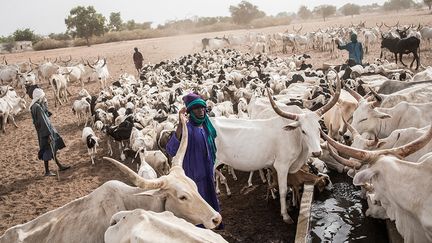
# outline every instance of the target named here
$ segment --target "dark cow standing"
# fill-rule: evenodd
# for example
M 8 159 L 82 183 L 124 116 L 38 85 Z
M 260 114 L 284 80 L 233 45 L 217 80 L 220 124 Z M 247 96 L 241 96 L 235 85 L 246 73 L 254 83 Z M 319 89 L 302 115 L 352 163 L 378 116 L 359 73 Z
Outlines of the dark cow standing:
M 396 38 L 384 37 L 384 35 L 383 34 L 382 39 L 381 48 L 387 48 L 390 52 L 394 53 L 396 62 L 397 64 L 397 54 L 399 54 L 399 58 L 401 63 L 405 66 L 407 66 L 403 63 L 402 56 L 404 54 L 406 54 L 413 53 L 414 57 L 414 58 L 410 65 L 410 69 L 413 65 L 415 60 L 416 62 L 416 69 L 417 71 L 420 64 L 420 58 L 417 52 L 418 48 L 419 50 L 420 41 L 418 38 L 411 36 L 413 37 L 403 38 L 404 39 Z M 380 58 L 382 58 L 383 53 L 381 50 L 381 53 Z

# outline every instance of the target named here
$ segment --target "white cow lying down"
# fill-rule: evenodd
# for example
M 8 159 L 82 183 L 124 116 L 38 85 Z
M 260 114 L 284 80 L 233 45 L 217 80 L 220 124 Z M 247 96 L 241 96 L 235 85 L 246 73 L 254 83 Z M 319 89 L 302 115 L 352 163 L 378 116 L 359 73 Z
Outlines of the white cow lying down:
M 112 216 L 110 224 L 111 226 L 106 230 L 104 238 L 106 243 L 132 242 L 141 243 L 168 242 L 174 243 L 195 242 L 227 242 L 218 234 L 208 229 L 199 228 L 183 219 L 177 217 L 172 213 L 167 211 L 160 213 L 153 212 L 140 209 L 136 209 L 132 211 L 122 211 L 117 213 Z

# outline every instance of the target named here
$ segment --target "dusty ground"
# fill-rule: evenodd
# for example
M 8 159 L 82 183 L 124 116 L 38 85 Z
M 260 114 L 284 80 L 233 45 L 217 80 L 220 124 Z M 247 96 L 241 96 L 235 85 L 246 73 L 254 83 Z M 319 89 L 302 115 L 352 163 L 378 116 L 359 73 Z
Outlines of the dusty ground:
M 107 154 L 105 149 L 99 149 L 95 167 L 91 165 L 85 146 L 80 141 L 82 127 L 77 127 L 71 111 L 71 105 L 79 90 L 79 85 L 75 84 L 69 88 L 73 95 L 68 104 L 57 109 L 53 107 L 53 98 L 51 92 L 47 92 L 53 115 L 51 119 L 54 125 L 65 140 L 67 147 L 61 152 L 59 157 L 63 163 L 72 165 L 71 169 L 60 174 L 60 182 L 54 177 L 43 177 L 43 163 L 36 158 L 38 149 L 37 140 L 29 112 L 24 112 L 17 117 L 18 130 L 8 124 L 6 134 L 0 134 L 0 236 L 8 228 L 17 224 L 24 223 L 46 212 L 87 194 L 106 181 L 115 179 L 125 181 L 125 177 L 111 165 L 101 160 L 101 157 Z M 85 58 L 94 59 L 99 55 L 107 58 L 109 71 L 114 79 L 124 72 L 136 74 L 131 60 L 134 47 L 138 47 L 144 55 L 145 61 L 153 63 L 193 52 L 193 43 L 204 37 L 212 37 L 232 33 L 243 33 L 248 30 L 240 30 L 226 32 L 178 36 L 172 37 L 104 44 L 87 47 L 68 48 L 37 52 L 30 52 L 5 55 L 10 63 L 31 59 L 35 62 L 41 61 L 44 57 L 50 58 L 61 57 L 65 58 L 70 55 L 75 59 Z M 294 234 L 293 226 L 283 224 L 280 216 L 278 202 L 265 203 L 264 198 L 265 189 L 261 184 L 257 189 L 245 196 L 238 194 L 239 190 L 247 181 L 243 175 L 240 185 L 236 185 L 231 198 L 222 195 L 221 200 L 226 230 L 221 233 L 231 241 L 238 242 L 250 242 L 256 240 L 260 242 L 285 242 L 292 241 Z M 397 22 L 418 24 L 419 20 L 424 26 L 432 21 L 432 16 L 425 11 L 410 11 L 383 15 L 376 14 L 351 17 L 332 18 L 324 22 L 313 20 L 303 23 L 303 31 L 332 26 L 347 25 L 351 22 L 356 23 L 365 20 L 367 27 L 383 21 L 389 25 Z M 347 57 L 347 53 L 343 53 L 337 58 L 333 58 L 327 53 L 308 51 L 312 58 L 312 64 L 320 66 L 323 62 L 340 63 Z M 267 28 L 255 31 L 271 33 L 292 29 L 292 25 Z M 431 65 L 429 47 L 423 47 L 421 56 L 424 66 Z M 367 62 L 379 55 L 379 46 L 375 46 L 371 54 L 365 57 Z M 90 83 L 85 86 L 92 94 L 98 90 L 98 83 Z M 295 22 L 296 29 L 301 25 Z

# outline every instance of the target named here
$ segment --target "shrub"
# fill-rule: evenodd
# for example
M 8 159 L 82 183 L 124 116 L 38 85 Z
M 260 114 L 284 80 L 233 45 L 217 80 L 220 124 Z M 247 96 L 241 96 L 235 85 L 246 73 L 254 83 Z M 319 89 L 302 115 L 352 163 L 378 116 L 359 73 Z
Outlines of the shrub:
M 69 47 L 70 45 L 70 41 L 60 41 L 52 39 L 45 39 L 43 40 L 42 40 L 33 45 L 33 49 L 37 51 L 42 50 L 54 49 L 61 48 Z

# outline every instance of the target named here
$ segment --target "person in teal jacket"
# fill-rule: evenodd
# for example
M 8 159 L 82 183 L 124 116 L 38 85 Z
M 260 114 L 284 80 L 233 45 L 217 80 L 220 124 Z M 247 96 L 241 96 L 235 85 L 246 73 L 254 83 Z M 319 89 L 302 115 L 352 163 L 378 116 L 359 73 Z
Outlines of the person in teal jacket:
M 353 61 L 350 61 L 351 60 L 353 60 L 355 62 L 356 66 L 357 64 L 362 65 L 363 53 L 363 49 L 362 45 L 357 39 L 357 34 L 353 33 L 351 33 L 351 42 L 346 44 L 347 45 L 341 45 L 338 43 L 337 42 L 338 48 L 338 49 L 342 50 L 344 49 L 348 51 L 349 53 L 349 60 L 350 58 L 349 63 Z

